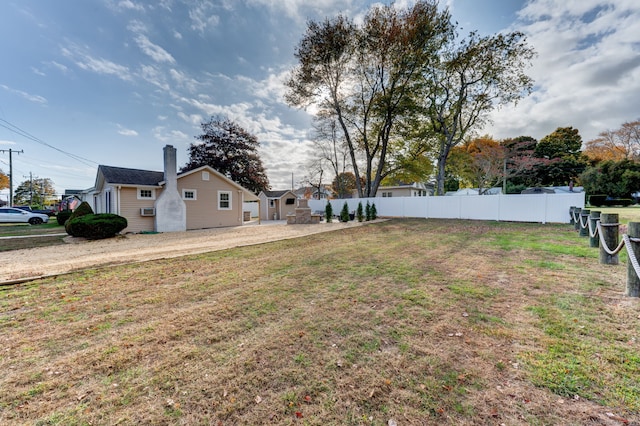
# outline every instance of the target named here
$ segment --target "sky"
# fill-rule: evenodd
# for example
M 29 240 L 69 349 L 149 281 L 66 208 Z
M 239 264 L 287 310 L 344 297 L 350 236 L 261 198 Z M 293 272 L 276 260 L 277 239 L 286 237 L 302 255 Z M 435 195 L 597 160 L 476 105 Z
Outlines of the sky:
M 59 194 L 67 190 L 93 187 L 98 164 L 162 171 L 162 147 L 169 144 L 177 148 L 178 168 L 188 162 L 188 147 L 202 131 L 199 124 L 218 114 L 229 117 L 258 138 L 261 156 L 273 190 L 287 189 L 303 180 L 311 154 L 312 124 L 310 113 L 289 107 L 283 100 L 284 78 L 296 64 L 294 53 L 309 20 L 320 20 L 341 13 L 358 20 L 375 2 L 366 0 L 81 0 L 1 0 L 0 27 L 0 151 L 0 170 L 9 173 L 9 148 L 13 153 L 14 188 L 30 176 L 52 179 Z M 560 127 L 577 127 L 585 143 L 604 131 L 640 118 L 640 1 L 630 0 L 440 0 L 441 7 L 448 7 L 464 34 L 475 29 L 484 35 L 518 30 L 524 32 L 537 54 L 528 73 L 535 81 L 534 92 L 516 105 L 492 111 L 489 124 L 478 132 L 499 139 L 524 135 L 540 139 Z M 397 7 L 409 6 L 416 0 L 397 0 Z M 9 190 L 3 190 L 0 196 L 5 201 Z

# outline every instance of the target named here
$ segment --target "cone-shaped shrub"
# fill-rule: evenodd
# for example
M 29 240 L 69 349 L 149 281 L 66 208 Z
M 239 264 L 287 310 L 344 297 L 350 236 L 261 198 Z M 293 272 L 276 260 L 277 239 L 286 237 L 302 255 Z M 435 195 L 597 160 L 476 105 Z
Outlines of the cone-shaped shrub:
M 340 215 L 340 221 L 345 223 L 349 221 L 349 213 L 348 206 L 347 202 L 345 202 L 342 208 Z
M 363 222 L 364 218 L 363 207 L 361 202 L 359 202 L 356 212 L 356 215 L 358 222 Z
M 366 221 L 370 221 L 371 219 L 371 207 L 369 203 L 369 201 L 367 201 L 365 209 L 365 215 Z
M 127 222 L 126 218 L 113 214 L 89 214 L 71 219 L 67 222 L 66 228 L 68 233 L 75 237 L 83 237 L 89 239 L 102 239 L 112 237 L 127 227 Z
M 377 219 L 377 210 L 374 202 L 371 207 L 371 220 L 373 220 Z
M 332 222 L 333 212 L 332 204 L 328 201 L 327 200 L 327 204 L 325 208 L 325 218 L 327 223 L 331 223 Z

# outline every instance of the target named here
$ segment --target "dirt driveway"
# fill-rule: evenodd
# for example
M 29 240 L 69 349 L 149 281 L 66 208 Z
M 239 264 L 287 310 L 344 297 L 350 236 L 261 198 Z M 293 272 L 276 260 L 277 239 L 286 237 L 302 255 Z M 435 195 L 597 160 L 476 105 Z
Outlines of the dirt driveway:
M 254 223 L 236 227 L 158 234 L 132 234 L 107 240 L 87 241 L 70 240 L 68 244 L 53 246 L 4 252 L 0 252 L 0 284 L 63 273 L 86 268 L 116 264 L 121 264 L 175 257 L 293 238 L 324 232 L 333 231 L 363 225 L 363 223 L 355 222 L 342 223 L 338 222 L 309 225 L 288 225 L 283 221 L 274 222 L 268 221 L 260 224 Z

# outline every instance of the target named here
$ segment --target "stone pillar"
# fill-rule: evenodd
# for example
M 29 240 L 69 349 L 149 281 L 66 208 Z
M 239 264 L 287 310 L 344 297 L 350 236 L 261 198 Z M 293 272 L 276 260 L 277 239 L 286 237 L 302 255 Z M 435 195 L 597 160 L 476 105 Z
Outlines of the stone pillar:
M 156 200 L 155 205 L 156 212 L 155 221 L 155 230 L 158 232 L 174 232 L 186 230 L 186 206 L 177 188 L 177 176 L 176 149 L 170 145 L 164 146 L 164 188 Z

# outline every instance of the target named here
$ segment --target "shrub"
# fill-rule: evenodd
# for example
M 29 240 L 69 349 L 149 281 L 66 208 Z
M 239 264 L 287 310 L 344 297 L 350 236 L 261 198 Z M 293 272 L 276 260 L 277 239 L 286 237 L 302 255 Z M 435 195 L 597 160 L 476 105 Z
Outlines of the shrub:
M 357 220 L 360 222 L 363 222 L 364 216 L 362 203 L 360 202 L 359 202 L 356 213 Z
M 343 222 L 348 222 L 350 218 L 349 219 L 349 214 L 348 205 L 346 201 L 345 201 L 340 214 L 340 221 Z
M 73 212 L 70 210 L 64 210 L 59 212 L 58 212 L 56 216 L 57 223 L 62 226 L 66 223 L 72 214 Z
M 67 220 L 65 224 L 65 228 L 66 232 L 70 235 L 72 235 L 67 227 L 70 221 L 76 218 L 86 215 L 92 214 L 94 213 L 91 207 L 88 203 L 89 202 L 82 202 L 73 212 L 71 215 Z
M 328 224 L 332 222 L 333 212 L 332 206 L 330 202 L 328 200 L 325 209 L 325 218 Z
M 374 202 L 371 207 L 371 220 L 373 220 L 377 219 L 377 210 Z
M 603 201 L 602 205 L 605 206 L 620 206 L 625 207 L 630 205 L 634 202 L 633 201 L 632 199 L 623 199 L 619 198 L 621 199 L 607 199 Z
M 67 232 L 74 237 L 83 237 L 89 239 L 102 239 L 112 237 L 127 227 L 127 222 L 126 218 L 113 214 L 89 214 L 78 217 L 69 220 L 66 225 Z
M 592 206 L 596 206 L 598 207 L 603 205 L 607 197 L 606 195 L 595 195 L 595 194 L 589 196 L 589 204 Z
M 369 201 L 367 201 L 365 209 L 365 215 L 366 221 L 370 221 L 371 219 L 371 207 L 369 203 Z

